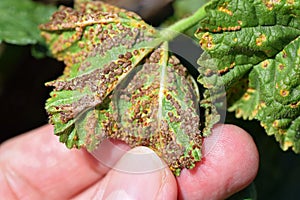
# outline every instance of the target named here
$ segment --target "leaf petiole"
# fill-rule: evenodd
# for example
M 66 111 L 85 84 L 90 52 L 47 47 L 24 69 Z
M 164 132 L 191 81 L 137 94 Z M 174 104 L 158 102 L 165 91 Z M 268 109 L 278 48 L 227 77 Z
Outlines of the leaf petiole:
M 169 41 L 173 39 L 179 35 L 181 33 L 193 26 L 206 16 L 206 13 L 205 8 L 209 3 L 209 2 L 199 8 L 194 14 L 177 22 L 163 30 L 162 32 L 161 30 L 161 35 L 165 41 Z

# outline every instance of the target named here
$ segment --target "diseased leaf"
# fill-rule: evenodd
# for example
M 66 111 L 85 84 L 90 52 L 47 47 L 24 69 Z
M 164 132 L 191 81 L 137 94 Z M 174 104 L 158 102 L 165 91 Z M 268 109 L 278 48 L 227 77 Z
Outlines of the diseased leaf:
M 205 51 L 198 61 L 200 74 L 199 81 L 207 88 L 214 93 L 212 98 L 217 99 L 225 95 L 218 91 L 220 87 L 224 87 L 228 93 L 229 111 L 236 111 L 236 116 L 246 119 L 259 119 L 269 135 L 275 134 L 276 139 L 280 142 L 282 148 L 285 150 L 292 146 L 295 152 L 300 152 L 300 138 L 298 135 L 300 127 L 299 119 L 300 111 L 299 107 L 300 101 L 300 87 L 299 81 L 300 79 L 298 55 L 300 45 L 299 41 L 300 29 L 300 2 L 285 0 L 287 1 L 245 0 L 241 1 L 235 0 L 223 0 L 219 1 L 213 1 L 206 7 L 207 17 L 201 21 L 196 36 L 200 41 L 200 45 Z
M 198 103 L 198 99 L 193 89 L 194 84 L 190 81 L 192 77 L 189 76 L 185 67 L 181 65 L 178 59 L 174 56 L 169 57 L 168 53 L 166 49 L 158 49 L 150 55 L 143 65 L 139 67 L 118 87 L 115 90 L 112 98 L 116 124 L 120 128 L 121 134 L 112 135 L 112 137 L 123 140 L 132 146 L 136 146 L 143 145 L 151 147 L 157 154 L 163 158 L 175 174 L 179 175 L 182 168 L 194 168 L 195 162 L 201 160 L 201 148 L 202 138 L 200 130 L 200 124 Z
M 55 88 L 51 94 L 51 98 L 47 101 L 46 108 L 51 117 L 51 121 L 55 126 L 55 133 L 60 134 L 74 124 L 75 119 L 82 111 L 101 104 L 107 96 L 126 75 L 154 48 L 150 46 L 156 44 L 152 41 L 156 33 L 155 29 L 145 23 L 136 14 L 99 2 L 85 3 L 76 6 L 77 10 L 62 6 L 52 17 L 50 22 L 39 26 L 43 30 L 42 34 L 50 46 L 53 56 L 59 60 L 63 60 L 66 65 L 64 73 L 60 78 L 54 81 L 47 83 L 48 86 L 54 86 Z
M 40 24 L 46 22 L 51 15 L 56 9 L 54 6 L 48 5 L 47 6 L 30 0 L 0 0 L 0 27 L 1 25 L 0 34 L 0 43 L 3 41 L 8 43 L 20 45 L 35 44 L 38 42 L 43 42 L 38 26 Z
M 249 75 L 250 87 L 253 86 L 253 91 L 250 97 L 255 96 L 259 96 L 259 104 L 256 105 L 255 112 L 257 112 L 256 118 L 261 121 L 262 126 L 264 127 L 269 135 L 275 134 L 276 139 L 280 144 L 283 150 L 287 150 L 291 146 L 295 152 L 300 153 L 300 36 L 297 39 L 289 44 L 273 59 L 268 59 L 255 66 Z
M 68 148 L 77 147 L 84 147 L 91 151 L 95 149 L 101 141 L 108 138 L 119 139 L 133 147 L 142 145 L 152 148 L 157 154 L 163 158 L 175 175 L 179 175 L 183 168 L 193 168 L 196 162 L 201 159 L 202 134 L 200 130 L 199 103 L 199 96 L 197 82 L 188 74 L 186 69 L 175 56 L 169 55 L 166 42 L 163 47 L 158 48 L 163 40 L 155 29 L 141 20 L 136 14 L 99 2 L 83 2 L 75 5 L 75 9 L 62 7 L 54 14 L 49 22 L 40 26 L 43 35 L 50 46 L 53 56 L 65 63 L 66 67 L 63 75 L 56 80 L 46 84 L 55 88 L 46 104 L 46 109 L 55 128 L 55 134 L 60 136 L 60 141 L 65 143 Z

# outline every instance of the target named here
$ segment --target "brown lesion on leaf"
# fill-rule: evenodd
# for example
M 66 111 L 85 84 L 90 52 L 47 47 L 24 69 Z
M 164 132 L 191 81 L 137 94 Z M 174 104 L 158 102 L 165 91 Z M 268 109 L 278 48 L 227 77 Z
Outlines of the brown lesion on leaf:
M 281 135 L 286 135 L 286 130 L 282 129 L 278 129 L 278 133 Z
M 282 58 L 287 58 L 288 55 L 287 54 L 285 50 L 283 50 L 282 53 Z
M 281 71 L 285 69 L 285 67 L 281 62 L 278 66 L 279 71 Z
M 225 27 L 220 27 L 222 26 L 217 27 L 217 29 L 215 29 L 211 32 L 215 32 L 230 31 L 236 31 L 241 29 L 241 26 L 239 25 L 235 26 Z M 198 32 L 200 32 L 199 30 Z
M 257 105 L 256 105 L 254 110 L 252 112 L 252 116 L 254 117 L 258 114 L 259 110 L 260 110 L 265 107 L 266 107 L 266 103 L 263 101 L 262 101 Z M 253 90 L 255 91 L 254 88 Z
M 263 44 L 267 39 L 265 34 L 261 34 L 260 36 L 256 38 L 256 45 L 258 46 L 262 46 Z
M 289 95 L 289 91 L 287 90 L 282 89 L 281 91 L 280 89 L 280 95 L 283 97 L 287 97 Z
M 224 74 L 229 71 L 229 67 L 225 67 L 224 69 L 218 70 L 218 74 L 222 75 L 223 74 Z
M 273 127 L 278 128 L 279 126 L 279 121 L 277 120 L 275 120 L 272 125 Z
M 291 102 L 290 107 L 293 109 L 295 109 L 299 107 L 300 103 L 300 101 L 292 103 Z
M 248 93 L 245 93 L 242 98 L 243 98 L 244 101 L 248 101 L 251 97 L 252 96 Z
M 229 67 L 225 67 L 224 69 L 218 70 L 218 74 L 221 75 L 222 75 L 228 72 L 229 70 L 234 68 L 235 66 L 235 62 L 231 63 Z
M 241 108 L 237 108 L 239 109 L 236 109 L 236 113 L 235 114 L 237 118 L 238 118 L 242 117 L 244 113 L 242 109 Z
M 261 63 L 261 67 L 265 69 L 269 66 L 270 62 L 267 60 L 266 60 Z

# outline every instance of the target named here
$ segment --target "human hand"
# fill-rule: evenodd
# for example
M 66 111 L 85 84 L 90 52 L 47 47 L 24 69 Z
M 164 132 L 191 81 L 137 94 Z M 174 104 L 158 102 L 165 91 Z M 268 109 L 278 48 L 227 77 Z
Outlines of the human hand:
M 52 126 L 47 125 L 7 141 L 0 146 L 0 196 L 6 199 L 71 199 L 186 199 L 223 199 L 242 189 L 252 182 L 258 170 L 258 152 L 252 139 L 244 130 L 232 125 L 219 125 L 214 128 L 212 136 L 204 139 L 203 160 L 197 164 L 195 168 L 191 170 L 184 169 L 176 179 L 169 169 L 165 167 L 158 157 L 152 155 L 150 161 L 160 169 L 153 172 L 134 174 L 111 169 L 100 163 L 90 154 L 84 150 L 68 149 L 58 141 L 57 137 L 53 135 L 53 130 Z M 117 161 L 116 166 L 123 166 L 130 162 L 130 154 L 135 152 L 150 153 L 150 149 L 143 147 L 137 147 L 125 154 L 111 154 L 112 163 Z M 117 144 L 123 147 L 124 144 Z M 133 161 L 141 165 L 138 161 Z

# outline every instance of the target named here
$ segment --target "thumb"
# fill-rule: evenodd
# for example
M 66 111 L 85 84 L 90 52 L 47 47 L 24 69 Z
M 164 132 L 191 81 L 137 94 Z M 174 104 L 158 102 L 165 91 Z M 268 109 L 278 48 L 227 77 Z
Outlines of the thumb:
M 175 177 L 163 161 L 150 149 L 146 147 L 137 147 L 127 152 L 122 158 L 121 158 L 110 172 L 106 175 L 104 182 L 106 182 L 106 187 L 103 195 L 104 199 L 175 199 L 177 198 L 177 187 Z

